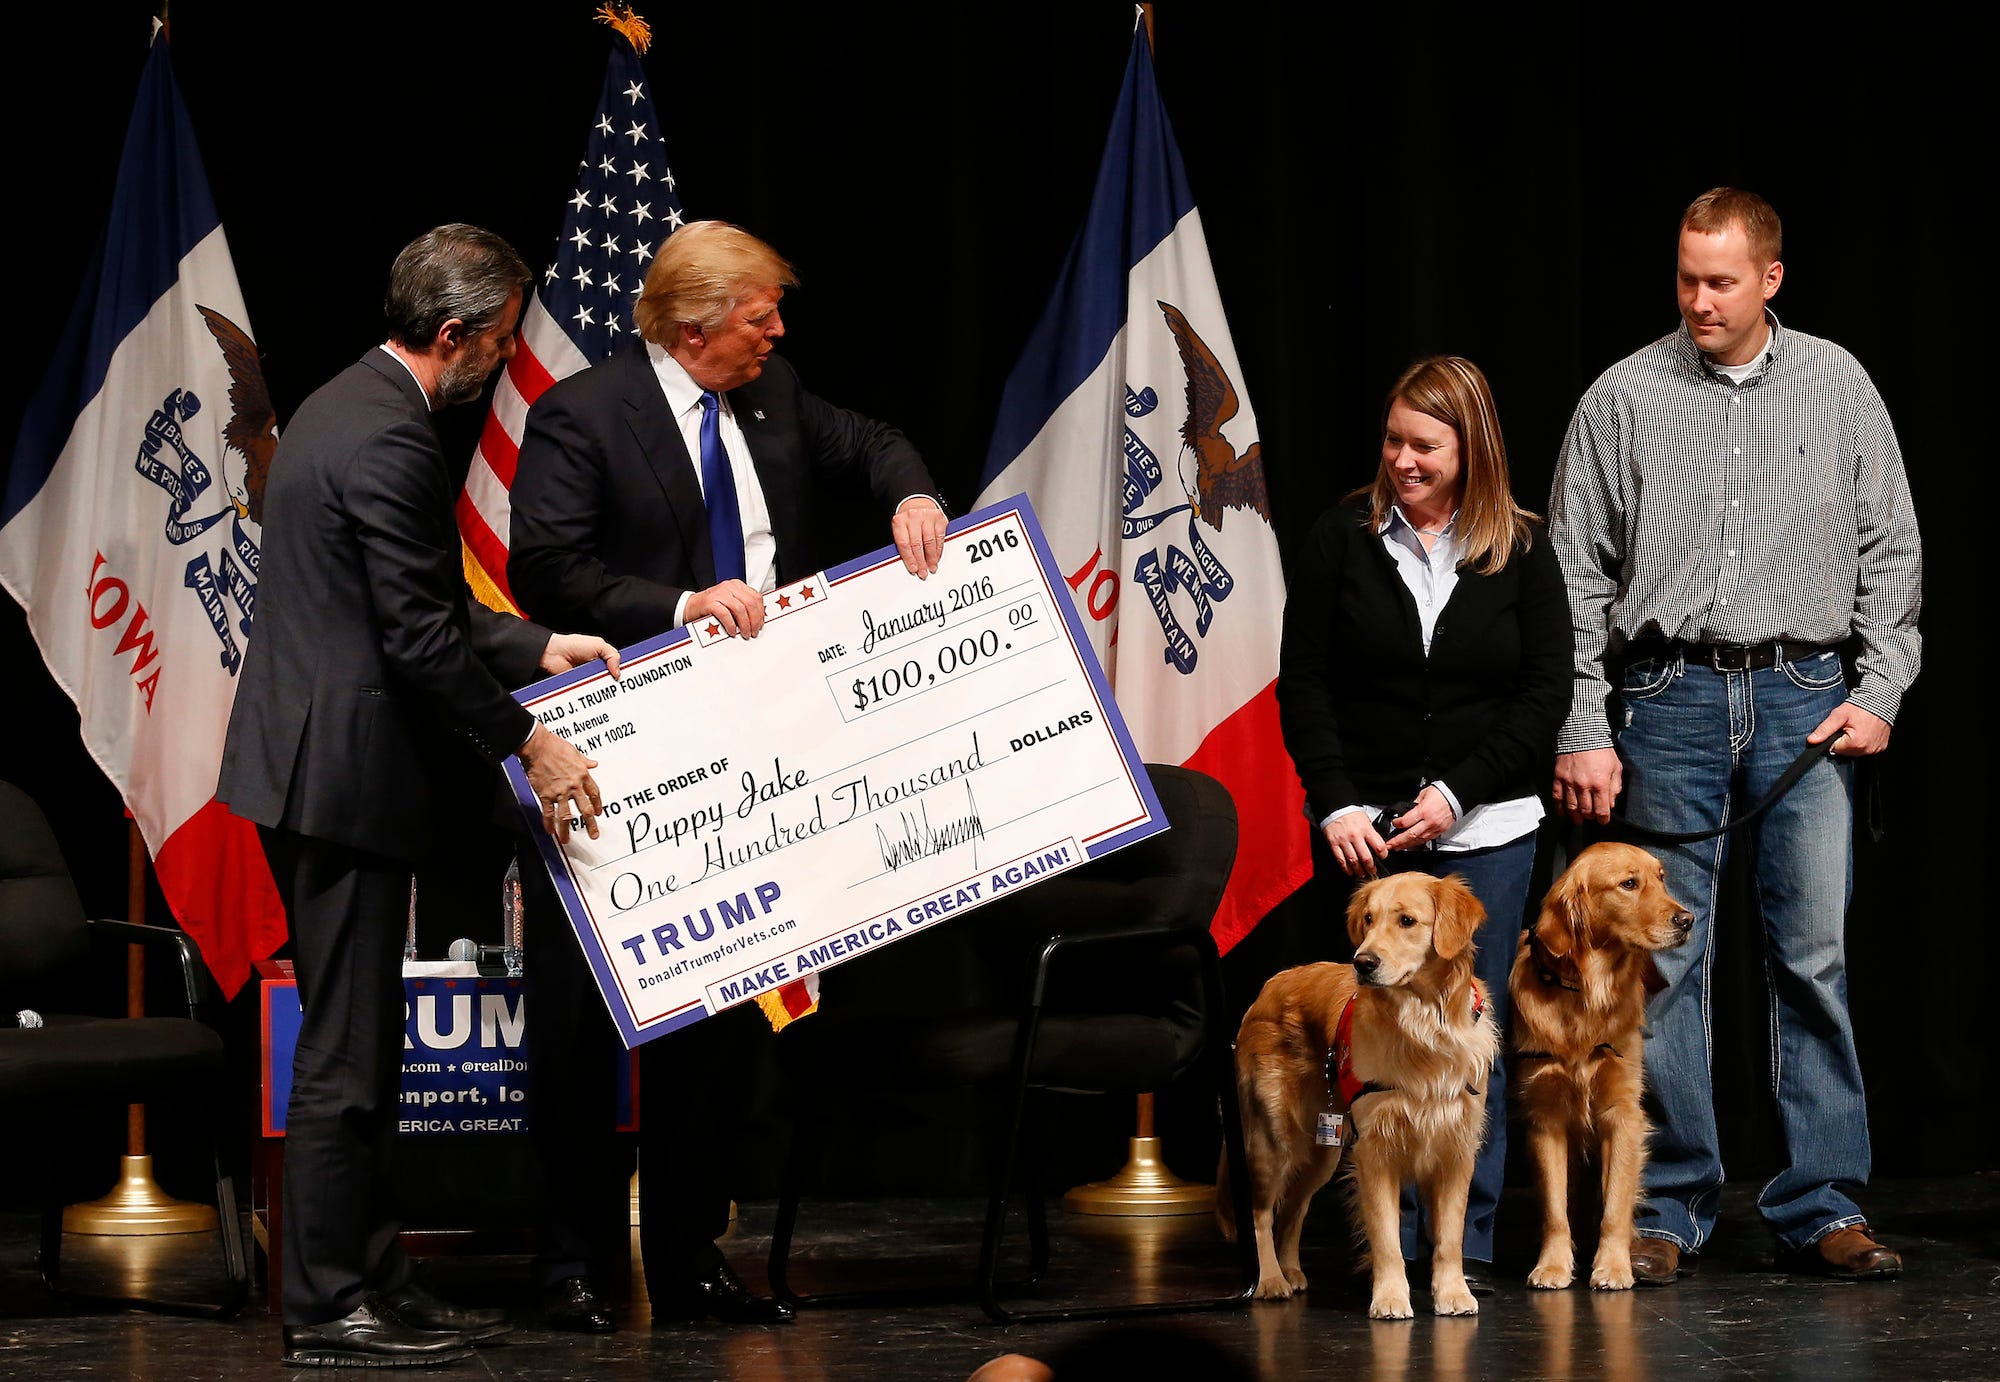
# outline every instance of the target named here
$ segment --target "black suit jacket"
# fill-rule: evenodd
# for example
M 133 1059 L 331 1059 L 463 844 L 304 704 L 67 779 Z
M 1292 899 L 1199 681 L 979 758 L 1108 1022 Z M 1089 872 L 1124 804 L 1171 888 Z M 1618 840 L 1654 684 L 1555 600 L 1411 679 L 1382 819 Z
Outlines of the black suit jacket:
M 529 414 L 510 497 L 512 511 L 508 576 L 516 600 L 538 620 L 600 635 L 622 648 L 670 629 L 681 594 L 716 583 L 699 477 L 648 356 L 640 349 L 618 355 L 556 383 L 538 399 Z M 788 362 L 772 355 L 760 377 L 727 395 L 745 439 L 771 516 L 780 584 L 806 576 L 808 509 L 815 476 L 863 486 L 886 508 L 913 494 L 936 494 L 917 451 L 897 429 L 827 403 L 804 390 Z
M 1555 737 L 1568 709 L 1573 637 L 1564 582 L 1545 529 L 1533 523 L 1530 544 L 1494 576 L 1462 570 L 1437 623 L 1427 658 L 1415 601 L 1368 521 L 1365 499 L 1323 513 L 1293 563 L 1285 612 L 1277 693 L 1284 739 L 1304 783 L 1314 821 L 1349 804 L 1385 805 L 1414 797 L 1424 780 L 1444 780 L 1467 812 L 1481 805 L 1540 793 L 1552 772 Z
M 402 364 L 378 347 L 313 394 L 291 419 L 274 460 L 266 493 L 258 600 L 223 755 L 217 795 L 245 819 L 391 857 L 416 859 L 428 846 L 435 809 L 488 809 L 490 793 L 454 771 L 467 746 L 494 765 L 524 742 L 534 721 L 505 689 L 533 681 L 549 630 L 487 609 L 468 597 L 453 510 L 455 488 L 420 388 Z M 473 787 L 470 798 L 453 800 L 459 786 Z

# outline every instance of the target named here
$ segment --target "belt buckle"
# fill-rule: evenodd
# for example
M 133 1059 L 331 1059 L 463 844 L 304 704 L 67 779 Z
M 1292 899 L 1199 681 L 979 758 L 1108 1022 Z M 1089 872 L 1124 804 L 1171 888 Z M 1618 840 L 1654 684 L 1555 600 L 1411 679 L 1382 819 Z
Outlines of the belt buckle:
M 1754 650 L 1746 646 L 1710 645 L 1709 661 L 1713 670 L 1721 673 L 1742 672 L 1749 670 L 1749 662 Z

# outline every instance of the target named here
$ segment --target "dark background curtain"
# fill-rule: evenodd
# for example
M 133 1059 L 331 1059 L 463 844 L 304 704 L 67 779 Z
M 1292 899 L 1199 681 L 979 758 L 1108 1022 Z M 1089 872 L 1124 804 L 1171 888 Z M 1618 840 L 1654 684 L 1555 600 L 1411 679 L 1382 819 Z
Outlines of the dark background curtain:
M 1979 852 L 1992 796 L 1976 681 L 1990 434 L 1971 319 L 1988 305 L 1968 199 L 1991 155 L 1968 125 L 1970 68 L 1951 23 L 1918 5 L 1878 9 L 1856 22 L 1824 8 L 1522 7 L 1159 5 L 1158 63 L 1260 428 L 1279 533 L 1289 544 L 1335 498 L 1373 473 L 1381 393 L 1414 355 L 1447 350 L 1478 360 L 1495 385 L 1520 500 L 1542 511 L 1562 433 L 1578 395 L 1603 368 L 1675 326 L 1671 260 L 1677 214 L 1696 193 L 1723 182 L 1764 192 L 1787 222 L 1786 283 L 1774 305 L 1788 326 L 1838 340 L 1867 366 L 1896 421 L 1927 543 L 1925 667 L 1877 775 L 1890 833 L 1860 847 L 1848 963 L 1879 1172 L 1990 1169 L 1995 1039 L 1982 999 L 1996 956 Z M 1130 37 L 1130 5 L 676 5 L 654 0 L 648 72 L 687 213 L 743 223 L 796 261 L 804 285 L 786 299 L 787 353 L 817 393 L 905 428 L 960 511 L 971 502 L 1000 390 L 1080 222 Z M 173 8 L 173 53 L 281 418 L 381 335 L 380 293 L 393 252 L 432 223 L 465 219 L 502 232 L 536 265 L 548 259 L 611 41 L 584 1 L 291 8 L 184 0 Z M 144 44 L 147 6 L 118 0 L 16 52 L 4 100 L 13 299 L 0 435 L 12 439 L 100 233 Z M 92 914 L 123 913 L 125 825 L 12 601 L 0 601 L 9 739 L 4 771 L 48 808 Z M 1760 941 L 1740 889 L 1720 928 L 1723 988 L 1714 1054 L 1731 1179 L 1759 1178 L 1776 1164 Z M 1323 874 L 1230 957 L 1238 1007 L 1276 967 L 1336 950 L 1343 895 Z M 1211 1100 L 1170 1103 L 1167 1127 L 1189 1174 L 1212 1168 Z M 831 551 L 845 557 L 887 539 L 880 520 L 833 509 Z M 1101 1109 L 1102 1139 L 1076 1154 L 1093 1175 L 1117 1164 L 1130 1110 Z M 246 996 L 232 1011 L 247 1082 L 255 1059 L 255 1008 Z M 481 410 L 454 419 L 468 455 Z

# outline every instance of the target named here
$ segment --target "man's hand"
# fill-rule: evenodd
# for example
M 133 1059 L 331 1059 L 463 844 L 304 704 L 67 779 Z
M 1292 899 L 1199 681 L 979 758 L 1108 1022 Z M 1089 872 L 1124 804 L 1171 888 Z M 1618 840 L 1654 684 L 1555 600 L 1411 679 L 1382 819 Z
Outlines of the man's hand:
M 1845 702 L 1828 715 L 1808 737 L 1808 742 L 1816 744 L 1827 740 L 1837 733 L 1844 733 L 1844 737 L 1829 747 L 1829 756 L 1856 758 L 1880 753 L 1888 746 L 1892 728 L 1890 724 L 1871 712 L 1851 702 Z
M 937 571 L 942 554 L 944 537 L 948 521 L 942 507 L 930 496 L 921 495 L 905 500 L 895 513 L 892 522 L 893 540 L 908 571 L 920 579 L 926 579 Z
M 1390 823 L 1399 831 L 1386 842 L 1386 850 L 1393 851 L 1415 848 L 1436 839 L 1452 826 L 1457 818 L 1445 796 L 1434 786 L 1426 786 L 1420 793 L 1413 808 Z
M 714 619 L 729 635 L 755 638 L 760 633 L 765 621 L 763 596 L 740 580 L 726 580 L 706 589 L 691 594 L 684 610 L 683 624 L 690 627 L 705 619 Z
M 620 659 L 617 650 L 606 641 L 593 635 L 577 634 L 556 634 L 551 636 L 539 661 L 540 669 L 551 675 L 561 674 L 591 661 L 603 660 L 614 678 L 619 675 Z
M 537 723 L 527 742 L 517 753 L 541 808 L 544 828 L 560 843 L 566 842 L 572 812 L 580 817 L 591 838 L 598 838 L 597 817 L 601 808 L 599 790 L 588 770 L 597 765 L 563 738 Z
M 1557 806 L 1571 819 L 1578 822 L 1608 823 L 1613 808 L 1622 788 L 1622 765 L 1614 747 L 1558 754 L 1556 759 L 1554 799 Z
M 1324 825 L 1323 830 L 1336 862 L 1348 876 L 1372 878 L 1377 874 L 1376 860 L 1387 856 L 1388 848 L 1371 825 L 1367 811 L 1358 810 L 1343 813 Z

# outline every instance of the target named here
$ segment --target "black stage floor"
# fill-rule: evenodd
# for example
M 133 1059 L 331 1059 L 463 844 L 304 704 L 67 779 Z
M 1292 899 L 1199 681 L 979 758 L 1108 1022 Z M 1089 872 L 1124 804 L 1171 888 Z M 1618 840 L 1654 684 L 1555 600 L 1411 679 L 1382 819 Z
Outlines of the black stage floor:
M 1227 1312 L 1170 1317 L 1148 1327 L 1181 1331 L 1188 1340 L 1145 1376 L 1283 1379 L 1602 1378 L 1681 1382 L 1687 1378 L 2000 1379 L 2000 1176 L 1882 1182 L 1866 1194 L 1878 1233 L 1906 1254 L 1906 1272 L 1897 1282 L 1846 1286 L 1777 1274 L 1747 1188 L 1726 1194 L 1722 1228 L 1694 1277 L 1669 1288 L 1617 1293 L 1529 1291 L 1522 1282 L 1533 1255 L 1534 1208 L 1525 1195 L 1504 1204 L 1499 1288 L 1477 1318 L 1370 1323 L 1365 1285 L 1350 1274 L 1345 1224 L 1336 1201 L 1325 1196 L 1308 1228 L 1305 1267 L 1315 1283 L 1308 1298 Z M 641 1298 L 617 1335 L 592 1340 L 536 1330 L 524 1258 L 442 1257 L 427 1268 L 432 1285 L 466 1302 L 518 1306 L 522 1329 L 457 1368 L 401 1373 L 407 1377 L 752 1379 L 763 1382 L 963 1378 L 998 1353 L 1046 1354 L 1119 1324 L 990 1325 L 971 1302 L 920 1308 L 813 1310 L 788 1328 L 651 1327 Z M 17 1213 L 0 1217 L 0 1378 L 268 1379 L 278 1375 L 278 1326 L 259 1288 L 244 1314 L 229 1324 L 98 1308 L 50 1298 L 33 1272 L 34 1222 Z M 972 1273 L 981 1207 L 970 1203 L 902 1200 L 808 1205 L 793 1283 L 808 1291 L 845 1272 L 878 1278 L 893 1267 L 934 1282 Z M 1108 1220 L 1055 1211 L 1055 1265 L 1040 1295 L 1053 1301 L 1084 1292 L 1117 1299 L 1156 1283 L 1169 1290 L 1225 1290 L 1229 1265 L 1209 1219 Z M 64 1257 L 79 1286 L 151 1274 L 168 1289 L 193 1292 L 215 1259 L 214 1238 L 120 1240 L 67 1238 Z M 726 1247 L 744 1275 L 761 1284 L 772 1207 L 749 1204 Z

